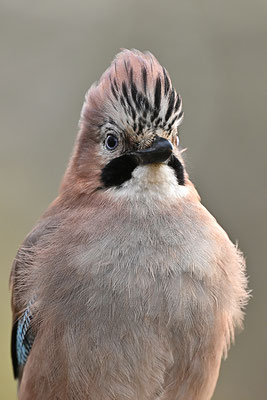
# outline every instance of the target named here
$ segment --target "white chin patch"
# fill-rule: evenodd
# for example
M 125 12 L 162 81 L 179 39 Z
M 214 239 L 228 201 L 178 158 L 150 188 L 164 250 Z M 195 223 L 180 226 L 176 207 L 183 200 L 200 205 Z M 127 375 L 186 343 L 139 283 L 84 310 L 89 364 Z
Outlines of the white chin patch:
M 113 189 L 119 197 L 137 198 L 141 198 L 161 200 L 165 199 L 169 202 L 172 198 L 173 200 L 187 196 L 188 188 L 185 186 L 179 185 L 174 170 L 166 164 L 150 164 L 145 166 L 139 166 L 133 171 L 131 179 L 127 181 L 118 189 Z

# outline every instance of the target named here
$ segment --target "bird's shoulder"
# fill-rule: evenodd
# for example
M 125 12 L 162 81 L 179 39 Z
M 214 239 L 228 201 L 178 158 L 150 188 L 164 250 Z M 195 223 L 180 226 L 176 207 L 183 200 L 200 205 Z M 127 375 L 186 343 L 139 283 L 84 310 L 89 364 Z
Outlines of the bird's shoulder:
M 11 271 L 10 278 L 10 286 L 12 294 L 12 304 L 13 312 L 17 317 L 17 315 L 23 307 L 20 301 L 20 295 L 23 291 L 23 289 L 26 285 L 21 283 L 26 279 L 28 270 L 34 261 L 35 256 L 37 247 L 44 236 L 48 235 L 54 231 L 58 223 L 56 223 L 56 219 L 51 216 L 43 218 L 39 220 L 32 230 L 26 237 L 20 246 L 14 259 Z

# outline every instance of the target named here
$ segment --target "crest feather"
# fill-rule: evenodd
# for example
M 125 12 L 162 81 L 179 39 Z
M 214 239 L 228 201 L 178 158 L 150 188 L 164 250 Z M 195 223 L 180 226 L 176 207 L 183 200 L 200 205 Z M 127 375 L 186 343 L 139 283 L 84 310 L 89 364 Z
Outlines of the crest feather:
M 93 85 L 88 91 L 81 116 L 81 125 L 85 123 L 100 127 L 107 123 L 113 123 L 119 129 L 131 129 L 137 134 L 146 131 L 153 131 L 164 130 L 167 134 L 171 134 L 181 123 L 183 118 L 182 101 L 180 96 L 173 87 L 168 73 L 165 68 L 161 66 L 155 57 L 149 52 L 143 53 L 137 50 L 122 50 L 115 58 L 111 65 L 104 73 L 97 84 Z

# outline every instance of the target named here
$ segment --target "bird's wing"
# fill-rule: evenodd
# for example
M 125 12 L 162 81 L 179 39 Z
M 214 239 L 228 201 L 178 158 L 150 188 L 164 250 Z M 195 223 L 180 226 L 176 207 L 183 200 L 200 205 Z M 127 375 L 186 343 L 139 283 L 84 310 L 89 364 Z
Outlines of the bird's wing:
M 34 336 L 31 330 L 31 322 L 34 316 L 34 310 L 35 296 L 31 294 L 27 297 L 27 292 L 29 289 L 27 286 L 27 278 L 30 265 L 34 264 L 37 246 L 43 236 L 48 234 L 54 230 L 55 224 L 52 224 L 51 217 L 47 217 L 40 221 L 32 231 L 25 239 L 18 251 L 12 267 L 10 278 L 10 284 L 12 295 L 13 326 L 12 330 L 11 347 L 12 360 L 14 377 L 18 378 L 26 362 L 34 340 Z M 26 305 L 25 303 L 25 298 L 29 297 Z
M 31 300 L 25 310 L 21 317 L 14 322 L 12 330 L 11 346 L 12 360 L 14 376 L 16 378 L 18 378 L 20 369 L 23 368 L 26 363 L 29 354 L 34 340 L 34 336 L 31 330 L 31 321 L 34 315 L 33 310 L 33 304 L 34 300 Z

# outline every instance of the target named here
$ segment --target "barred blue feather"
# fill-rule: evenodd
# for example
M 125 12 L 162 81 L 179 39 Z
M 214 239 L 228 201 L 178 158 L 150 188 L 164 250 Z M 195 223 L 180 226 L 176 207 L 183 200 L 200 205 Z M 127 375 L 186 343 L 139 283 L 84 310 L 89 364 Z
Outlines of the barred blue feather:
M 16 347 L 17 359 L 18 365 L 24 366 L 26 362 L 34 341 L 34 337 L 31 331 L 31 321 L 33 317 L 33 306 L 34 298 L 29 303 L 24 313 L 18 321 L 16 335 Z

